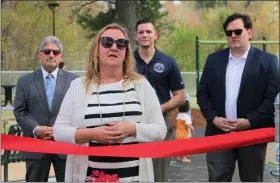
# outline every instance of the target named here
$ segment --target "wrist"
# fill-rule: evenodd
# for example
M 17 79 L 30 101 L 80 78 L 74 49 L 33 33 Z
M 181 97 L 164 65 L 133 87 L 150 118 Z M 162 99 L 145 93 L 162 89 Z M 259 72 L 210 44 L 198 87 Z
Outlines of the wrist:
M 132 122 L 131 123 L 131 131 L 130 135 L 136 137 L 136 123 Z
M 251 124 L 249 120 L 247 119 L 245 119 L 248 124 L 248 128 L 251 128 Z
M 38 135 L 37 136 L 37 132 L 39 125 L 38 125 L 34 128 L 33 133 L 33 135 L 36 139 Z
M 215 116 L 212 122 L 213 122 L 213 123 L 217 128 L 217 124 L 219 121 L 219 117 L 217 116 Z
M 96 136 L 96 129 L 94 128 L 77 128 L 75 132 L 75 140 L 76 144 L 84 143 L 86 142 L 93 141 L 97 141 Z
M 161 109 L 163 113 L 166 112 L 167 112 L 167 110 L 164 104 L 162 106 L 161 104 Z
M 90 141 L 97 141 L 98 142 L 99 141 L 98 134 L 99 129 L 97 128 L 85 128 L 87 136 L 87 139 L 85 139 L 89 142 Z
M 214 123 L 215 123 L 218 117 L 216 116 L 215 116 L 212 121 Z

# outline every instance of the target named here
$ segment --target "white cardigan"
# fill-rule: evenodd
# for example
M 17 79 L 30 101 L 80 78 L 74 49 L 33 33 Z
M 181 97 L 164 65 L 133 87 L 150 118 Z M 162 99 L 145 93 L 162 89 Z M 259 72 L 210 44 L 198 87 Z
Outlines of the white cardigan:
M 86 128 L 86 124 L 84 118 L 90 95 L 86 95 L 84 84 L 85 77 L 81 77 L 72 81 L 71 85 L 66 94 L 63 101 L 58 115 L 54 125 L 54 139 L 58 141 L 75 144 L 75 132 L 77 128 Z M 135 81 L 135 88 L 141 104 L 142 114 L 140 123 L 136 123 L 136 138 L 138 142 L 163 141 L 166 135 L 167 130 L 162 113 L 158 99 L 154 90 L 145 78 Z M 86 174 L 88 165 L 88 156 L 68 155 L 67 158 L 65 174 L 65 182 L 84 182 L 86 178 Z M 151 158 L 140 158 L 139 167 L 139 182 L 153 182 L 154 178 L 153 167 Z M 92 85 L 90 91 L 96 91 L 96 85 Z M 88 146 L 88 142 L 80 145 Z

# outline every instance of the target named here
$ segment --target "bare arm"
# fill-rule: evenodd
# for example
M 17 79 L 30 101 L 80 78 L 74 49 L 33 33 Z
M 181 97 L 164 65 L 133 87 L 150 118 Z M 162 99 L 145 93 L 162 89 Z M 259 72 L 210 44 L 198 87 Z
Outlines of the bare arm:
M 181 89 L 181 90 L 174 91 L 172 92 L 173 96 L 169 101 L 161 105 L 162 112 L 168 112 L 176 108 L 177 108 L 185 103 L 185 89 Z
M 167 128 L 163 117 L 159 101 L 155 92 L 155 91 L 150 84 L 144 77 L 139 84 L 141 84 L 141 87 L 136 88 L 136 91 L 140 97 L 140 100 L 142 108 L 144 114 L 143 119 L 143 121 L 139 123 L 136 123 L 136 138 L 138 142 L 143 142 L 160 141 L 164 140 L 165 137 L 167 132 Z
M 170 63 L 171 69 L 169 73 L 168 82 L 169 90 L 172 91 L 173 96 L 170 100 L 165 103 L 161 105 L 162 112 L 168 112 L 176 108 L 177 108 L 185 103 L 185 97 L 186 95 L 184 83 L 180 70 L 175 60 L 172 60 Z

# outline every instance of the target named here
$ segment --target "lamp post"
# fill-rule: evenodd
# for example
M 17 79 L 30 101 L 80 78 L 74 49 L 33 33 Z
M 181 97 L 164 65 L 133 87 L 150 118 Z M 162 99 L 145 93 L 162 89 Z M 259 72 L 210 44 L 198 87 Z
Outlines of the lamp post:
M 53 3 L 48 3 L 48 7 L 50 8 L 53 13 L 53 36 L 55 36 L 55 11 L 56 9 L 59 5 L 59 3 L 55 2 L 51 2 Z

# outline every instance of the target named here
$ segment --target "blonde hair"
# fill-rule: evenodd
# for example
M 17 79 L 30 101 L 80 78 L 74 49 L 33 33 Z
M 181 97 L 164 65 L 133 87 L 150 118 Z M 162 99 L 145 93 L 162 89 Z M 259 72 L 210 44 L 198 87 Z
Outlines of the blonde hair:
M 85 84 L 86 92 L 90 92 L 88 90 L 91 84 L 96 83 L 98 86 L 100 83 L 99 63 L 98 65 L 99 60 L 98 58 L 99 48 L 100 38 L 103 33 L 107 30 L 112 29 L 117 29 L 124 33 L 126 39 L 129 40 L 129 39 L 126 28 L 116 23 L 113 23 L 106 26 L 99 31 L 95 37 L 93 41 L 90 49 L 88 62 L 86 72 L 86 76 L 84 84 Z M 129 81 L 133 81 L 140 78 L 141 76 L 135 72 L 135 61 L 130 41 L 129 42 L 128 47 L 127 47 L 125 59 L 123 65 L 123 72 L 125 76 L 124 83 L 128 82 Z

